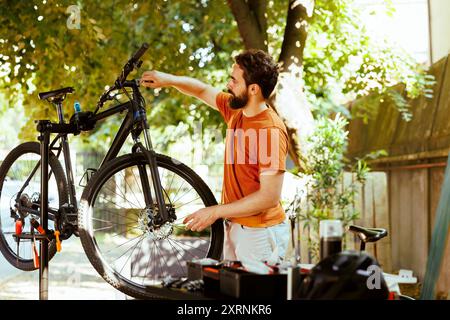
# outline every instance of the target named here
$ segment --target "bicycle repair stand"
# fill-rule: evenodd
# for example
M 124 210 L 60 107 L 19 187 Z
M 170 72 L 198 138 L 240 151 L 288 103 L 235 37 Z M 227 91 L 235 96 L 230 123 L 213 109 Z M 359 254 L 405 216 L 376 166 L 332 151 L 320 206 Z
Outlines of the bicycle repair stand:
M 49 160 L 49 143 L 51 130 L 51 123 L 47 120 L 39 120 L 37 123 L 37 131 L 40 133 L 38 139 L 40 143 L 41 175 L 40 202 L 40 220 L 42 228 L 46 231 L 48 230 L 48 184 L 49 174 L 48 170 Z M 40 243 L 40 252 L 39 275 L 39 300 L 48 300 L 48 286 L 49 264 L 49 250 L 48 252 L 49 240 L 48 235 L 39 237 Z
M 56 245 L 58 251 L 60 250 L 59 245 L 59 231 L 51 232 L 48 228 L 48 190 L 49 172 L 48 168 L 49 164 L 50 136 L 51 133 L 67 133 L 72 132 L 73 129 L 70 124 L 63 123 L 61 119 L 62 115 L 61 104 L 57 102 L 58 114 L 61 123 L 53 123 L 48 120 L 37 120 L 37 131 L 40 133 L 38 139 L 40 143 L 41 186 L 40 191 L 40 212 L 41 226 L 45 233 L 36 235 L 36 239 L 40 240 L 39 287 L 39 300 L 48 300 L 49 261 L 49 242 L 55 238 L 57 241 Z M 57 219 L 55 216 L 55 226 L 57 226 Z

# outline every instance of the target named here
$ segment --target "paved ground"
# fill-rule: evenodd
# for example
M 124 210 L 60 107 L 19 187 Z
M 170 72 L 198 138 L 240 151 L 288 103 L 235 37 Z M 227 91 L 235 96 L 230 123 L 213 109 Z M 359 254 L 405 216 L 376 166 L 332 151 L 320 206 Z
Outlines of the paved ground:
M 50 261 L 49 276 L 49 300 L 122 300 L 130 298 L 112 287 L 102 279 L 91 265 L 84 253 L 80 242 L 78 238 L 73 238 L 63 242 L 63 250 L 59 253 Z M 28 272 L 24 272 L 16 269 L 9 264 L 0 253 L 0 300 L 22 299 L 31 300 L 35 300 L 39 299 L 39 284 L 38 271 Z

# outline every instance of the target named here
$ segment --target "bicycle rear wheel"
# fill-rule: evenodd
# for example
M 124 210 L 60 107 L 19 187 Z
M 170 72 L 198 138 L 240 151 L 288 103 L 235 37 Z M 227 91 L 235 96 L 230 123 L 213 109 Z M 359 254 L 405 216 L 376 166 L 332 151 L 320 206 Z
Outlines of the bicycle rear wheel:
M 17 195 L 23 186 L 27 179 L 31 174 L 40 160 L 40 145 L 36 142 L 27 142 L 18 146 L 7 155 L 0 167 L 0 249 L 7 261 L 17 268 L 26 271 L 31 271 L 36 269 L 33 262 L 33 256 L 31 240 L 21 240 L 19 244 L 19 249 L 17 252 L 17 242 L 14 237 L 15 233 L 15 221 L 20 218 L 24 221 L 24 228 L 23 232 L 29 233 L 31 225 L 29 220 L 33 217 L 40 222 L 40 211 L 38 206 L 40 203 L 40 165 L 37 169 L 26 187 L 21 194 L 20 199 L 17 199 Z M 49 180 L 49 207 L 57 209 L 65 203 L 68 203 L 68 199 L 67 182 L 61 164 L 52 152 L 49 157 L 49 166 L 52 174 Z M 49 260 L 53 257 L 56 251 L 56 245 L 53 239 L 49 244 Z M 22 210 L 18 210 L 16 206 L 20 202 L 25 209 L 33 209 L 33 211 Z
M 177 217 L 174 223 L 154 230 L 149 229 L 149 211 L 145 204 L 139 172 L 139 167 L 146 169 L 149 178 L 150 172 L 147 160 L 142 153 L 123 155 L 111 161 L 98 171 L 86 187 L 82 196 L 78 221 L 81 241 L 89 260 L 102 277 L 114 287 L 131 296 L 138 298 L 162 298 L 164 289 L 160 283 L 166 276 L 181 277 L 187 275 L 186 261 L 196 258 L 210 257 L 216 259 L 221 257 L 223 241 L 223 229 L 222 220 L 218 221 L 202 233 L 187 232 L 182 224 L 185 216 L 201 208 L 217 204 L 212 192 L 199 176 L 192 170 L 183 164 L 164 155 L 156 155 L 157 164 L 162 184 L 166 207 L 174 210 Z M 150 187 L 154 196 L 153 186 Z

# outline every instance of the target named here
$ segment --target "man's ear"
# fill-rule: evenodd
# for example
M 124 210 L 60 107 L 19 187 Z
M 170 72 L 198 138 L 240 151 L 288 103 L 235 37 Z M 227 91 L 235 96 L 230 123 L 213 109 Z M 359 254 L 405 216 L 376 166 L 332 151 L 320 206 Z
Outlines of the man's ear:
M 256 84 L 251 84 L 250 87 L 250 92 L 252 95 L 256 95 L 260 90 L 260 87 Z

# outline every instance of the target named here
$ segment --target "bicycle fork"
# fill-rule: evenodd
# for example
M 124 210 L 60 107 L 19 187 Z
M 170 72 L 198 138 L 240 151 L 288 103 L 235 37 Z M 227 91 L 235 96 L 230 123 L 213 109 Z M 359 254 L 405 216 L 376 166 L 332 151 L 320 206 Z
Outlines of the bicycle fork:
M 133 152 L 141 151 L 148 161 L 155 199 L 157 204 L 158 214 L 153 216 L 154 222 L 156 226 L 160 226 L 171 220 L 165 203 L 163 192 L 156 159 L 156 153 L 153 148 L 150 136 L 148 131 L 149 129 L 146 119 L 145 112 L 138 112 L 140 113 L 139 117 L 142 124 L 142 132 L 144 136 L 145 146 L 140 142 L 138 137 L 133 133 L 133 139 L 136 143 L 133 147 Z M 138 168 L 146 205 L 149 208 L 153 207 L 154 203 L 151 191 L 150 184 L 145 166 L 138 165 Z

